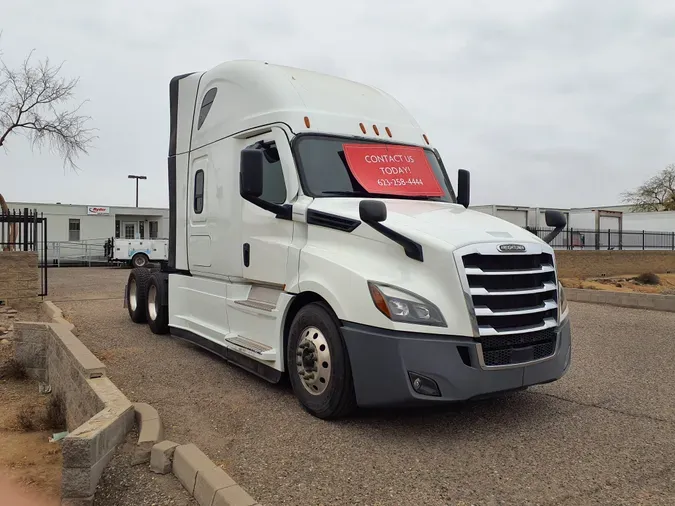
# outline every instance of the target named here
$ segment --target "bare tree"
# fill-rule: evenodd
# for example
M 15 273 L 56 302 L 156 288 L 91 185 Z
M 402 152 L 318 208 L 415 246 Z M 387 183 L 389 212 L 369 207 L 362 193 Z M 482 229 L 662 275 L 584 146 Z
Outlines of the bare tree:
M 658 211 L 675 210 L 675 164 L 670 164 L 659 173 L 651 178 L 634 190 L 622 193 L 623 202 L 631 203 L 634 211 Z
M 46 144 L 61 156 L 65 167 L 77 169 L 75 159 L 81 154 L 86 154 L 96 136 L 93 129 L 86 128 L 86 123 L 91 118 L 78 114 L 82 104 L 72 108 L 65 107 L 73 97 L 79 79 L 67 79 L 60 76 L 62 64 L 55 66 L 51 65 L 49 59 L 35 63 L 31 63 L 32 51 L 18 69 L 11 69 L 0 59 L 0 146 L 7 150 L 7 143 L 13 134 L 23 135 L 29 140 L 32 149 L 40 149 Z M 9 211 L 4 198 L 0 192 L 0 211 L 5 214 Z M 10 226 L 10 236 L 15 232 Z

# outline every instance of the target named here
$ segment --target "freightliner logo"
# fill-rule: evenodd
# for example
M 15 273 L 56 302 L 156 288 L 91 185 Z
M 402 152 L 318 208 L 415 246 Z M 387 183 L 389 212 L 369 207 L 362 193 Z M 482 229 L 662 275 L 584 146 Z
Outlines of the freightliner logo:
M 501 252 L 522 252 L 526 251 L 526 247 L 524 245 L 518 244 L 502 244 L 498 246 L 498 250 Z

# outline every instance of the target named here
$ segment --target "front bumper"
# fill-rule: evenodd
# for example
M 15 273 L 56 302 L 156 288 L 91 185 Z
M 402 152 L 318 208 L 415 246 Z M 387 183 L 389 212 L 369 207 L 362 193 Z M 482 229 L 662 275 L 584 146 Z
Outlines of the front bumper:
M 364 407 L 410 405 L 460 401 L 548 382 L 561 378 L 568 370 L 571 359 L 571 334 L 569 317 L 557 329 L 557 346 L 554 354 L 543 361 L 497 369 L 481 367 L 476 341 L 468 337 L 442 336 L 392 331 L 343 321 L 342 333 L 348 350 L 358 405 Z M 433 380 L 437 384 L 440 396 L 423 395 L 413 390 L 410 372 Z

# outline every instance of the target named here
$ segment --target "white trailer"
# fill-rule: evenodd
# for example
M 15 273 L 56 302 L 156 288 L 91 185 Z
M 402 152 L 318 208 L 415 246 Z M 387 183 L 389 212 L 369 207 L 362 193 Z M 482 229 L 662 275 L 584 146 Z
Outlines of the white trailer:
M 553 248 L 530 232 L 496 217 L 469 210 L 469 172 L 460 170 L 455 191 L 440 156 L 414 118 L 393 97 L 373 87 L 309 71 L 251 61 L 233 61 L 203 72 L 175 76 L 170 83 L 170 135 L 168 163 L 170 226 L 168 263 L 159 271 L 131 270 L 124 299 L 133 322 L 147 322 L 156 334 L 171 334 L 203 347 L 274 383 L 287 374 L 298 400 L 313 415 L 322 418 L 345 416 L 358 406 L 412 405 L 451 402 L 518 390 L 561 378 L 570 366 L 571 340 L 567 305 L 557 275 Z M 559 232 L 565 224 L 561 213 L 550 212 L 547 221 Z
M 106 250 L 108 254 L 108 260 L 111 262 L 119 262 L 126 263 L 134 267 L 140 268 L 147 267 L 150 262 L 162 263 L 168 261 L 169 241 L 166 239 L 130 239 L 112 238 L 109 243 L 111 246 L 106 245 Z

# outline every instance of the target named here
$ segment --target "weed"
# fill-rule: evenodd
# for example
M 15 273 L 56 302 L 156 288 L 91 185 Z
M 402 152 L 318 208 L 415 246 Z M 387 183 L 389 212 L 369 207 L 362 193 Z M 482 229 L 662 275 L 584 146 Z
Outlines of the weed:
M 25 380 L 28 376 L 25 366 L 15 359 L 10 359 L 0 366 L 0 379 Z
M 643 273 L 635 278 L 634 281 L 640 284 L 647 285 L 660 285 L 661 281 L 658 275 L 654 273 Z
M 47 429 L 54 430 L 62 430 L 66 428 L 66 418 L 65 403 L 60 394 L 51 394 L 49 401 L 46 407 L 46 411 L 44 417 L 43 422 Z
M 35 418 L 35 410 L 33 407 L 23 406 L 17 415 L 17 422 L 22 431 L 28 432 L 32 431 L 36 429 Z

